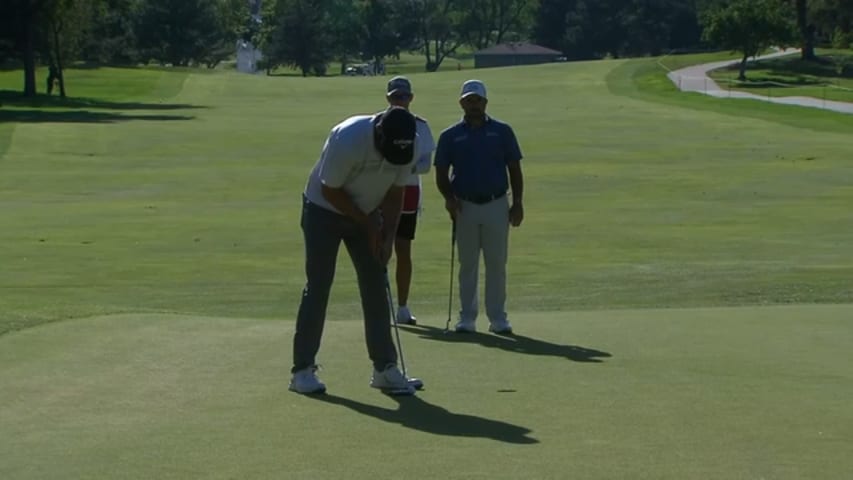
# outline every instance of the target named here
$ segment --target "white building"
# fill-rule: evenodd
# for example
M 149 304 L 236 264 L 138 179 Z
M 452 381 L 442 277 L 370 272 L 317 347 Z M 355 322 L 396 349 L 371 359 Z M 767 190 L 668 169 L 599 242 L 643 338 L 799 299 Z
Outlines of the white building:
M 236 69 L 240 72 L 253 74 L 258 72 L 258 63 L 263 57 L 260 51 L 250 42 L 241 39 L 236 42 L 237 54 Z

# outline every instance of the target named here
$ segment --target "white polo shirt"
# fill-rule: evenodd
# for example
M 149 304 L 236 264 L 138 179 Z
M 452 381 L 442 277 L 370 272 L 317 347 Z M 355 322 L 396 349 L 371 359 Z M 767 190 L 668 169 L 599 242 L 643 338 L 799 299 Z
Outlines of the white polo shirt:
M 426 120 L 420 117 L 416 116 L 417 135 L 419 144 L 417 149 L 420 153 L 414 166 L 412 174 L 407 179 L 406 185 L 413 186 L 421 186 L 421 175 L 428 173 L 432 163 L 432 153 L 436 147 L 430 128 Z
M 325 143 L 319 159 L 311 171 L 304 193 L 310 202 L 332 211 L 339 213 L 322 195 L 322 185 L 335 188 L 343 188 L 363 212 L 370 213 L 378 207 L 391 186 L 405 186 L 407 181 L 413 170 L 414 160 L 408 164 L 397 166 L 385 161 L 374 145 L 374 116 L 360 115 L 351 117 L 333 127 Z M 416 137 L 414 148 L 414 158 L 420 158 L 419 142 Z

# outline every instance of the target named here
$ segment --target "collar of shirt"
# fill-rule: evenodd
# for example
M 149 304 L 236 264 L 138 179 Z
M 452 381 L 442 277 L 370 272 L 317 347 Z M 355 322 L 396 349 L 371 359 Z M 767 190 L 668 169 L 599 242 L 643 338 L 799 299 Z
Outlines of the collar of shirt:
M 460 123 L 464 128 L 468 129 L 470 128 L 470 124 L 466 121 L 465 117 L 463 116 L 460 122 Z M 488 124 L 492 121 L 491 117 L 487 114 L 485 114 L 484 121 L 483 126 L 484 124 L 484 126 Z

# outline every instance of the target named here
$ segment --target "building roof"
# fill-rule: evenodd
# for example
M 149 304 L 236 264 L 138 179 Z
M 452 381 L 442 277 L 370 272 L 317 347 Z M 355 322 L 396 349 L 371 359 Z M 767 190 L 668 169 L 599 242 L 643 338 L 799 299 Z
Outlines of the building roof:
M 475 55 L 558 55 L 562 55 L 562 52 L 538 45 L 524 42 L 511 42 L 497 45 L 475 52 Z

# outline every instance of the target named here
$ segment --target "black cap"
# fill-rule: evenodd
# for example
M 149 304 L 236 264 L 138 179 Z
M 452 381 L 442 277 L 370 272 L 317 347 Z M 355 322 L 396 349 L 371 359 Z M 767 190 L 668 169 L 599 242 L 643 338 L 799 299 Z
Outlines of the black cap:
M 416 135 L 416 121 L 414 116 L 403 107 L 391 107 L 380 115 L 377 123 L 378 147 L 384 158 L 390 163 L 396 165 L 405 165 L 411 163 L 414 157 L 414 142 Z

